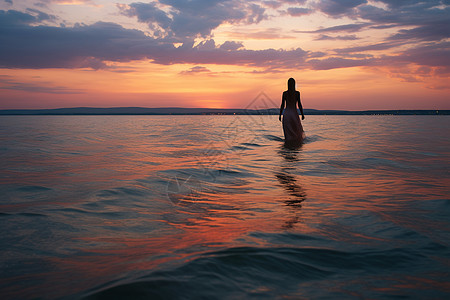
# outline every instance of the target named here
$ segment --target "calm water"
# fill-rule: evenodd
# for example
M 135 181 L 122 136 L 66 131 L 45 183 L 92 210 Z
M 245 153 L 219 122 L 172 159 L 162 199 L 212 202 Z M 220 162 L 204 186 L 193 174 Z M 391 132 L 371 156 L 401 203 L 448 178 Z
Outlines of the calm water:
M 274 116 L 4 116 L 0 120 L 0 225 L 0 292 L 3 299 L 59 298 L 228 299 L 268 298 L 309 299 L 313 298 L 376 299 L 393 298 L 442 299 L 450 297 L 450 116 L 308 116 L 304 122 L 307 138 L 302 148 L 295 150 L 283 149 L 281 123 Z

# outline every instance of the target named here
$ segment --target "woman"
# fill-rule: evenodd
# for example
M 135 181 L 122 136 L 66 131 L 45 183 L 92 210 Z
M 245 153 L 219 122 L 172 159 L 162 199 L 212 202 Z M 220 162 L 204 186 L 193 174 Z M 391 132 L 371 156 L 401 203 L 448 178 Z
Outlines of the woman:
M 300 92 L 295 90 L 295 81 L 292 77 L 288 81 L 288 90 L 283 92 L 282 99 L 280 110 L 279 119 L 281 122 L 281 116 L 283 113 L 283 118 L 282 122 L 285 139 L 285 145 L 289 147 L 302 145 L 301 144 L 305 136 L 302 125 L 300 121 L 299 115 L 297 109 L 297 102 L 302 116 L 302 120 L 304 120 L 304 115 L 302 105 L 300 99 Z M 286 109 L 283 112 L 286 105 Z

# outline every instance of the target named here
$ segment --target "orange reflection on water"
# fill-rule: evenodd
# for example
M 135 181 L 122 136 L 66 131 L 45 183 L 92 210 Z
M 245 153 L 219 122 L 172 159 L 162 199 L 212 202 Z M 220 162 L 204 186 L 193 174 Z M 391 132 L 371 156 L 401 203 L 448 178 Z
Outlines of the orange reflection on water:
M 317 119 L 316 128 L 324 137 L 311 135 L 311 141 L 296 150 L 285 149 L 273 129 L 271 139 L 254 140 L 254 131 L 246 130 L 247 124 L 235 122 L 240 129 L 227 133 L 227 119 L 197 118 L 198 122 L 181 118 L 157 117 L 139 122 L 132 118 L 119 118 L 108 124 L 108 132 L 99 133 L 86 127 L 83 138 L 48 145 L 47 151 L 30 152 L 22 158 L 22 168 L 9 168 L 4 183 L 32 189 L 14 191 L 9 201 L 1 205 L 4 212 L 18 213 L 27 210 L 39 212 L 52 228 L 46 237 L 61 243 L 53 255 L 45 256 L 51 249 L 43 249 L 42 263 L 51 266 L 50 271 L 10 278 L 11 282 L 43 280 L 40 287 L 42 294 L 57 298 L 69 290 L 74 293 L 129 276 L 134 278 L 197 258 L 206 252 L 241 246 L 261 246 L 278 247 L 284 242 L 290 247 L 302 247 L 306 242 L 301 239 L 302 235 L 356 246 L 384 242 L 395 246 L 396 235 L 388 236 L 379 233 L 396 227 L 414 229 L 420 233 L 424 226 L 430 230 L 438 226 L 438 222 L 423 220 L 418 224 L 413 217 L 401 215 L 413 199 L 427 200 L 446 197 L 448 191 L 442 180 L 437 184 L 413 169 L 406 177 L 400 162 L 389 156 L 383 160 L 375 160 L 382 150 L 371 148 L 372 138 L 361 135 L 358 141 L 346 126 L 338 126 L 336 119 Z M 278 234 L 281 242 L 272 243 L 263 235 Z M 180 189 L 170 190 L 172 186 L 186 182 L 190 178 L 190 182 Z M 292 232 L 296 243 L 282 238 Z M 336 129 L 327 138 L 327 130 L 336 125 Z M 388 146 L 385 140 L 378 148 L 383 149 Z M 366 125 L 354 122 L 353 126 L 360 128 Z M 234 132 L 243 132 L 242 136 L 234 137 Z M 20 295 L 21 291 L 11 290 L 13 295 Z M 165 126 L 167 121 L 172 126 L 169 131 Z M 17 225 L 23 220 L 18 217 Z M 25 289 L 21 293 L 31 293 Z

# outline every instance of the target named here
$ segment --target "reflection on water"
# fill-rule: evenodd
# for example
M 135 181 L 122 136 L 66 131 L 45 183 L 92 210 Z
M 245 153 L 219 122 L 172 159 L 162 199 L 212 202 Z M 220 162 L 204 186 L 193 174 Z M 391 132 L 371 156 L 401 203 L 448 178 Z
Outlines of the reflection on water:
M 256 124 L 250 116 L 57 116 L 0 117 L 0 192 L 2 199 L 0 206 L 0 265 L 0 292 L 5 299 L 111 297 L 172 298 L 337 298 L 389 298 L 393 297 L 448 298 L 449 215 L 450 211 L 448 164 L 450 157 L 446 128 L 450 128 L 450 118 L 443 116 L 310 116 L 304 124 L 308 136 L 300 149 L 283 148 L 282 129 L 275 116 L 262 116 Z
M 282 227 L 286 229 L 293 228 L 295 224 L 300 221 L 300 210 L 302 206 L 301 203 L 306 200 L 306 193 L 302 187 L 298 182 L 295 175 L 293 174 L 299 161 L 299 157 L 301 149 L 301 144 L 299 147 L 293 148 L 280 147 L 279 154 L 284 159 L 280 164 L 280 171 L 274 174 L 279 182 L 284 188 L 290 197 L 283 202 L 291 209 L 290 217 Z

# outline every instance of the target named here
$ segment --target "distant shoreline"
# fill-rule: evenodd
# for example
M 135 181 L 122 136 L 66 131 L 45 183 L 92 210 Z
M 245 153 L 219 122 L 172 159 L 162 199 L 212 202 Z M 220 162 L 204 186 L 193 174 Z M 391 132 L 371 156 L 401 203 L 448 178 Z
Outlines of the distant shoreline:
M 74 108 L 44 109 L 10 109 L 0 110 L 0 115 L 278 115 L 279 108 L 261 109 L 222 109 L 200 108 L 182 108 L 178 107 L 156 108 L 128 107 L 102 108 L 80 107 Z M 305 115 L 450 115 L 450 110 L 366 110 L 358 111 L 336 110 L 326 110 L 304 109 Z

